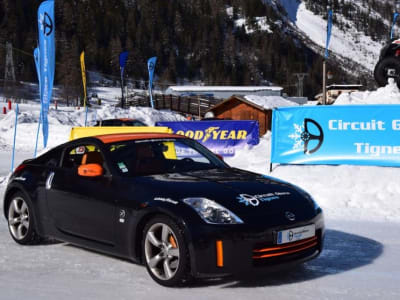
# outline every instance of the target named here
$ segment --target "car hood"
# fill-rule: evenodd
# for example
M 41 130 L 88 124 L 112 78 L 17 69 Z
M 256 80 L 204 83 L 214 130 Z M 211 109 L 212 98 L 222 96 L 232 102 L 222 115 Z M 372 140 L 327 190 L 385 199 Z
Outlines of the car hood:
M 151 185 L 152 193 L 154 197 L 166 197 L 179 202 L 186 198 L 195 197 L 202 197 L 213 200 L 227 208 L 244 220 L 256 217 L 265 218 L 271 215 L 284 215 L 286 211 L 290 211 L 296 215 L 296 220 L 311 218 L 316 215 L 313 201 L 310 196 L 298 188 L 288 183 L 272 178 L 233 168 L 226 168 L 224 169 L 216 169 L 148 176 L 144 180 Z

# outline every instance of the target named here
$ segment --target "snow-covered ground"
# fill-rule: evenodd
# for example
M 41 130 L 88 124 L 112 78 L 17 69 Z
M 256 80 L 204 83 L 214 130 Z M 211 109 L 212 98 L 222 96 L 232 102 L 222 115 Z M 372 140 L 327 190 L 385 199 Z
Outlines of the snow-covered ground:
M 368 69 L 372 71 L 379 57 L 379 52 L 382 47 L 381 43 L 372 40 L 370 37 L 363 34 L 365 33 L 357 32 L 352 21 L 343 19 L 343 20 L 348 26 L 345 31 L 334 25 L 332 31 L 332 35 L 330 43 L 330 50 L 336 54 L 347 58 L 359 63 Z M 307 9 L 305 4 L 303 1 L 295 0 L 278 0 L 286 10 L 289 19 L 298 29 L 304 33 L 315 43 L 325 49 L 326 37 L 326 27 L 327 21 L 320 16 L 315 15 Z M 342 18 L 339 14 L 337 18 Z
M 18 246 L 9 236 L 6 221 L 0 217 L 0 299 L 17 299 L 28 296 L 34 299 L 132 299 L 153 299 L 160 297 L 167 299 L 219 299 L 227 297 L 234 299 L 244 299 L 250 297 L 258 299 L 400 299 L 400 262 L 398 258 L 400 251 L 400 201 L 399 168 L 390 168 L 355 166 L 276 166 L 269 175 L 270 135 L 266 134 L 258 146 L 240 151 L 234 158 L 227 158 L 227 162 L 233 166 L 280 178 L 300 186 L 310 192 L 324 210 L 327 224 L 326 246 L 320 257 L 294 269 L 279 273 L 259 275 L 255 278 L 202 281 L 189 288 L 169 289 L 159 286 L 150 279 L 144 268 L 125 261 L 81 249 L 62 243 L 28 247 Z M 17 136 L 17 161 L 29 158 L 33 153 L 39 107 L 35 105 L 21 106 Z M 146 108 L 132 108 L 126 111 L 107 105 L 97 110 L 90 110 L 88 119 L 90 123 L 100 118 L 119 117 L 136 117 L 151 126 L 158 120 L 184 120 L 180 115 L 165 111 L 161 112 Z M 50 124 L 49 147 L 68 141 L 70 127 L 84 124 L 84 111 L 68 108 L 50 111 L 49 120 Z M 7 175 L 10 169 L 11 149 L 15 115 L 12 111 L 0 121 L 0 197 L 4 189 Z M 393 84 L 373 92 L 342 94 L 344 102 L 370 103 L 377 97 L 391 103 L 400 103 L 400 91 Z M 279 104 L 272 99 L 256 99 L 272 106 Z

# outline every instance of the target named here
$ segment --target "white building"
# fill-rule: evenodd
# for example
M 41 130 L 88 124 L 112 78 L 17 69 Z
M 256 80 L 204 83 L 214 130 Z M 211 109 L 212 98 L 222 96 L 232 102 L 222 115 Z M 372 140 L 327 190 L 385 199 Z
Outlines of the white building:
M 246 95 L 269 96 L 281 96 L 283 88 L 276 86 L 170 86 L 164 93 L 179 96 L 202 96 L 219 98 L 226 99 L 234 95 L 240 95 L 244 96 Z

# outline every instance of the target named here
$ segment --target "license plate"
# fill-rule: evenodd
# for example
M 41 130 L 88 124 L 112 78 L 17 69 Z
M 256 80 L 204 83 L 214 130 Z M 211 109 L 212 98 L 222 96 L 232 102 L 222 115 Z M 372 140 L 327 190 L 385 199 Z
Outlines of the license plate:
M 315 224 L 311 224 L 313 225 L 310 225 L 299 227 L 294 228 L 281 231 L 278 232 L 277 237 L 277 244 L 283 244 L 297 241 L 309 238 L 315 236 Z

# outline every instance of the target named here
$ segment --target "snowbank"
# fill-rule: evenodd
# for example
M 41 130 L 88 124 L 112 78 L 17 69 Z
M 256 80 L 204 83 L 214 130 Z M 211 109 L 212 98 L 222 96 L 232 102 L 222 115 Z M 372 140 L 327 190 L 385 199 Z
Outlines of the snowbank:
M 397 85 L 393 79 L 389 79 L 389 83 L 384 87 L 377 89 L 379 90 L 373 91 L 359 92 L 345 93 L 341 94 L 335 101 L 334 105 L 340 105 L 363 104 L 400 104 L 400 91 Z
M 267 174 L 297 185 L 309 192 L 323 209 L 329 218 L 338 219 L 382 221 L 388 220 L 400 222 L 400 186 L 397 181 L 400 174 L 400 168 L 353 166 L 307 166 L 273 165 L 273 172 L 269 174 L 270 154 L 270 143 L 271 135 L 269 133 L 260 139 L 260 144 L 250 149 L 237 150 L 235 157 L 226 158 L 226 162 L 232 166 L 262 174 Z
M 155 122 L 162 121 L 174 121 L 185 120 L 184 117 L 176 113 L 168 111 L 160 111 L 145 107 L 132 107 L 126 110 L 109 105 L 105 105 L 98 109 L 88 109 L 87 125 L 90 126 L 95 124 L 97 120 L 113 118 L 133 118 L 141 121 L 150 126 L 154 126 Z M 71 107 L 59 107 L 58 111 L 51 107 L 48 114 L 49 130 L 48 149 L 68 141 L 71 128 L 75 126 L 85 126 L 85 110 L 82 108 L 78 110 Z M 32 104 L 21 106 L 21 111 L 18 117 L 18 121 L 16 143 L 16 149 L 19 151 L 33 152 L 35 145 L 40 109 L 39 105 Z M 0 122 L 0 150 L 10 150 L 13 144 L 15 117 L 14 111 L 10 111 Z M 43 150 L 42 144 L 43 138 L 40 134 L 39 145 L 39 151 Z
M 245 99 L 266 109 L 271 109 L 279 107 L 292 106 L 298 106 L 298 104 L 294 102 L 288 100 L 283 97 L 279 96 L 262 96 L 252 95 L 248 95 L 244 97 L 246 98 Z

